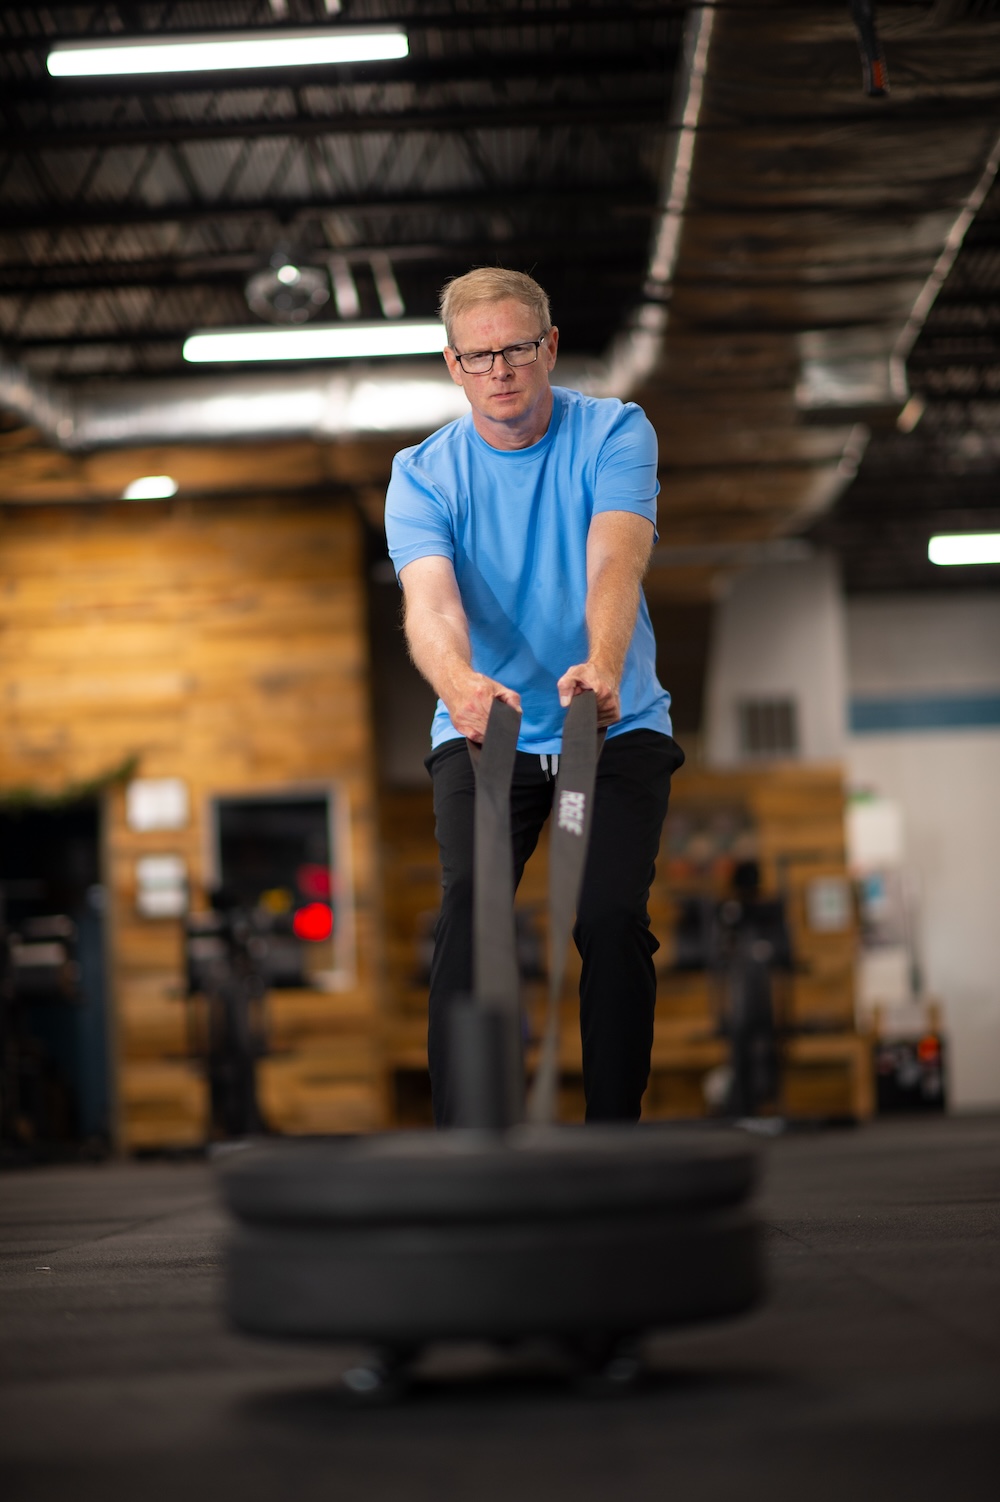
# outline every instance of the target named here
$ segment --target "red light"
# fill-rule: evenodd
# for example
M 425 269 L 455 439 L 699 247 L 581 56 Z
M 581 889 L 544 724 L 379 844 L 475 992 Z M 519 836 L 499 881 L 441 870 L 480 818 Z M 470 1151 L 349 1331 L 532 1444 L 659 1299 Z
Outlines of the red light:
M 296 911 L 293 921 L 293 931 L 298 938 L 309 941 L 318 942 L 329 938 L 333 930 L 333 915 L 329 905 L 318 903 L 311 903 Z
M 305 897 L 315 899 L 329 899 L 331 892 L 331 877 L 329 867 L 316 863 L 308 863 L 299 867 L 296 873 L 296 880 L 299 891 Z
M 932 1035 L 927 1035 L 918 1041 L 917 1050 L 917 1055 L 921 1062 L 929 1063 L 937 1060 L 940 1054 L 940 1044 L 938 1039 Z

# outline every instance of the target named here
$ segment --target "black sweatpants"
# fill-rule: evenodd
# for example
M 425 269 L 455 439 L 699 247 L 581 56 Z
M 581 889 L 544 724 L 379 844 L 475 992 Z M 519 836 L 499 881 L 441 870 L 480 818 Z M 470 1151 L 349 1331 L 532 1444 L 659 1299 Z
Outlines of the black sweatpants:
M 643 728 L 606 739 L 598 764 L 592 830 L 574 938 L 582 959 L 580 996 L 584 1086 L 588 1121 L 637 1121 L 649 1072 L 656 984 L 652 957 L 660 945 L 650 931 L 647 904 L 673 772 L 683 764 L 683 752 L 671 737 Z M 472 992 L 472 914 L 474 775 L 466 740 L 451 740 L 432 753 L 426 764 L 433 780 L 436 832 L 442 864 L 443 894 L 430 977 L 428 1052 L 435 1122 L 447 1126 L 455 1118 L 446 1060 L 448 1011 L 455 997 Z M 552 806 L 554 789 L 553 758 L 518 751 L 513 776 L 511 800 L 515 884 L 519 881 Z

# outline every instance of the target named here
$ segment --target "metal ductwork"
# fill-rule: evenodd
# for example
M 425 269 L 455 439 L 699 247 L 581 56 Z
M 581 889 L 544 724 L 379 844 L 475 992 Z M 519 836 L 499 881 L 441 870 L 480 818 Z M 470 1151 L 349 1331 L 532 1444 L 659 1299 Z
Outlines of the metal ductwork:
M 331 375 L 310 370 L 277 375 L 237 375 L 151 382 L 138 385 L 93 387 L 80 392 L 36 381 L 16 364 L 0 363 L 0 405 L 14 412 L 56 446 L 70 452 L 161 443 L 227 441 L 305 437 L 323 441 L 354 434 L 433 429 L 465 410 L 464 396 L 444 371 L 428 369 L 415 374 L 412 366 Z
M 15 363 L 0 361 L 0 407 L 12 411 L 54 445 L 67 452 L 168 443 L 196 443 L 301 438 L 322 442 L 352 436 L 431 431 L 468 410 L 464 392 L 451 381 L 443 366 L 427 365 L 415 373 L 413 362 L 334 375 L 312 371 L 147 382 L 140 386 L 92 386 L 84 393 L 38 381 Z M 603 395 L 608 375 L 601 367 L 566 361 L 559 368 L 562 379 L 580 389 Z

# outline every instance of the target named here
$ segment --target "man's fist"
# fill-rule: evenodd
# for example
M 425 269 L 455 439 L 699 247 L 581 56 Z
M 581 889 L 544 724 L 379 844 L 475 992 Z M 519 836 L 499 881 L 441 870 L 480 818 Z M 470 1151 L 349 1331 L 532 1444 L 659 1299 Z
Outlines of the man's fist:
M 460 734 L 477 743 L 481 743 L 484 737 L 493 699 L 499 698 L 520 712 L 521 704 L 520 695 L 494 680 L 470 670 L 467 676 L 444 701 L 453 724 Z
M 577 694 L 590 690 L 596 694 L 599 728 L 610 726 L 618 721 L 621 711 L 618 687 L 593 661 L 569 667 L 559 680 L 557 686 L 561 705 L 566 709 Z

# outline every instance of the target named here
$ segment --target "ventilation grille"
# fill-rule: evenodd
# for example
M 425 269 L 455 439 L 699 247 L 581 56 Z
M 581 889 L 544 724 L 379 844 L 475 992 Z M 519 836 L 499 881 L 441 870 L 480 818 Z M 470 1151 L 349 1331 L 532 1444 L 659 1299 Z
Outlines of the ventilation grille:
M 798 716 L 796 701 L 790 698 L 745 700 L 738 703 L 740 745 L 743 755 L 761 757 L 783 757 L 796 756 L 799 751 Z

